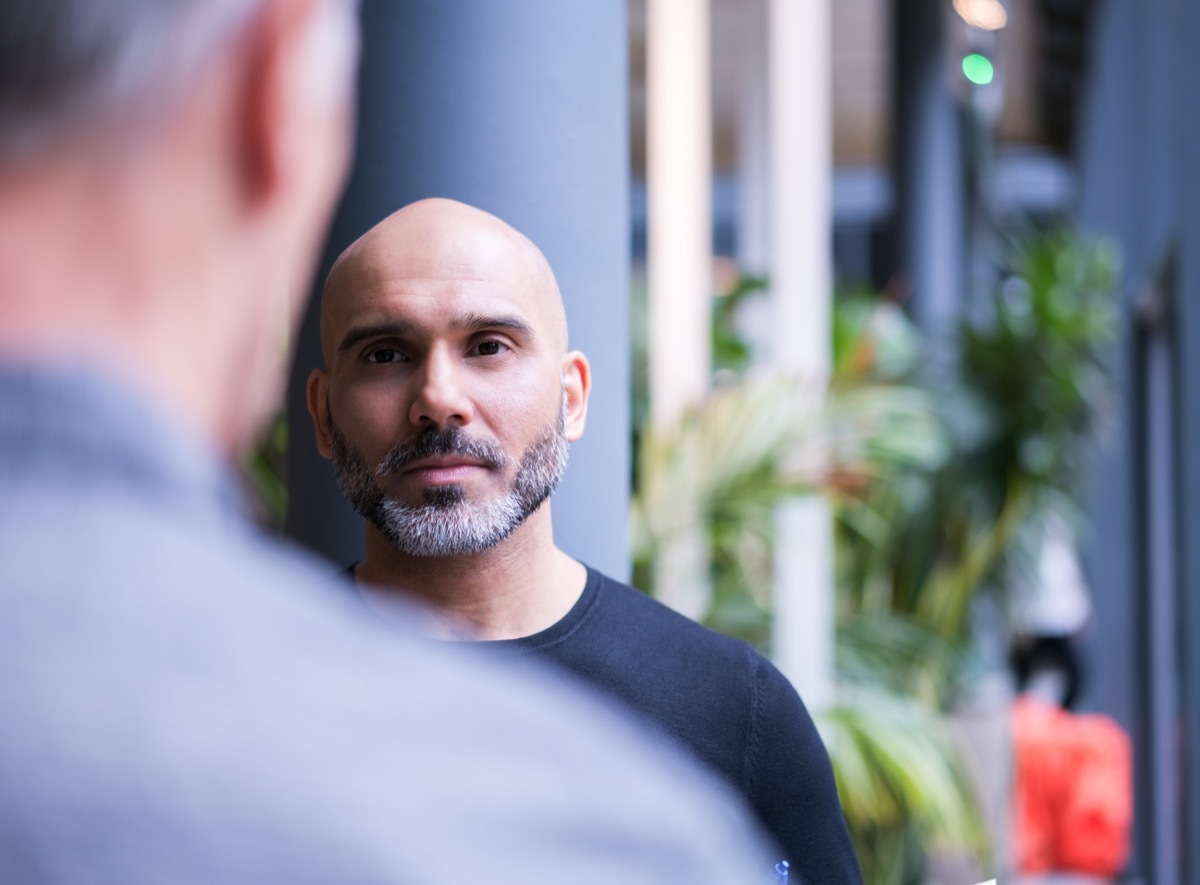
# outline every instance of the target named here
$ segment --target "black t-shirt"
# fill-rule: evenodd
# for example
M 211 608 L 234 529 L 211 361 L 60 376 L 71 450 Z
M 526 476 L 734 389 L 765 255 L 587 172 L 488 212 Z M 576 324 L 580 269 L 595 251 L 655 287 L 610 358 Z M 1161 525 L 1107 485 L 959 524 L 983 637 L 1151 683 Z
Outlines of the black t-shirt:
M 526 638 L 479 643 L 494 652 L 521 655 L 533 653 L 563 667 L 642 714 L 691 751 L 743 794 L 790 863 L 791 881 L 832 885 L 862 881 L 839 802 L 828 754 L 797 692 L 774 666 L 745 643 L 707 629 L 640 592 L 589 568 L 585 591 L 567 615 L 552 627 Z

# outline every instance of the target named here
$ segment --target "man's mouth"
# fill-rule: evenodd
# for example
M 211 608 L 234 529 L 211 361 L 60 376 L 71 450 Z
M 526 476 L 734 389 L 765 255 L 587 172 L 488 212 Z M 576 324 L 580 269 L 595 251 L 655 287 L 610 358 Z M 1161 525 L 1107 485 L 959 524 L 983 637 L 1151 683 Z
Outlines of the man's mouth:
M 454 456 L 436 456 L 417 460 L 401 470 L 401 475 L 415 477 L 428 484 L 443 484 L 460 482 L 481 471 L 490 470 L 491 466 L 479 460 Z

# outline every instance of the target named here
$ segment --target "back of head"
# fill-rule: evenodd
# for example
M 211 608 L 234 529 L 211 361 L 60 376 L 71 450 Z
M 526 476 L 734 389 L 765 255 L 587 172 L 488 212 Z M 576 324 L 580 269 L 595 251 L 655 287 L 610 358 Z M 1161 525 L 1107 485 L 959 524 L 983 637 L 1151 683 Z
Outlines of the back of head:
M 167 107 L 212 50 L 255 10 L 259 0 L 6 0 L 0 7 L 0 168 L 36 155 L 98 124 L 133 118 Z
M 281 329 L 296 326 L 324 229 L 348 161 L 357 33 L 355 0 L 5 0 L 0 6 L 0 358 L 24 364 L 72 359 L 77 367 L 130 381 L 224 449 L 242 448 L 278 401 L 285 357 L 278 345 Z M 173 344 L 186 331 L 193 360 L 210 368 L 204 373 L 183 370 Z

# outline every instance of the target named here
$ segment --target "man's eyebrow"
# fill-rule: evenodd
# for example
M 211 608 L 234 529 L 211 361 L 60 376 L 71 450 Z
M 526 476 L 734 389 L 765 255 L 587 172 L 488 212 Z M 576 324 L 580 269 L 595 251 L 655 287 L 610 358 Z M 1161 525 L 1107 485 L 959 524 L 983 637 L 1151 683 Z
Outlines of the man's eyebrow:
M 534 330 L 530 323 L 518 316 L 510 314 L 502 315 L 488 315 L 472 313 L 456 319 L 452 322 L 452 328 L 462 331 L 481 331 L 489 329 L 506 329 L 530 336 L 534 335 Z
M 405 322 L 394 321 L 353 327 L 343 337 L 337 348 L 338 357 L 343 355 L 357 345 L 366 340 L 377 337 L 399 337 L 411 332 L 412 325 Z

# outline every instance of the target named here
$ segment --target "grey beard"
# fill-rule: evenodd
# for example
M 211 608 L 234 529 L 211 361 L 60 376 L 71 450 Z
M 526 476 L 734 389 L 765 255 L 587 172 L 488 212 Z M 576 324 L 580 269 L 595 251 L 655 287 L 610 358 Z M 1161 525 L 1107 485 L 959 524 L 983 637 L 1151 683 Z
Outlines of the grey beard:
M 497 497 L 477 502 L 466 501 L 464 488 L 456 483 L 425 488 L 423 505 L 408 506 L 385 494 L 377 480 L 425 456 L 457 454 L 479 459 L 492 468 L 502 468 L 509 460 L 495 444 L 469 439 L 457 428 L 428 430 L 390 450 L 373 472 L 329 417 L 329 428 L 333 465 L 339 486 L 356 511 L 401 552 L 418 557 L 471 555 L 487 550 L 505 539 L 552 494 L 565 472 L 569 448 L 565 432 L 565 400 L 554 425 L 548 425 L 525 451 L 509 489 Z

